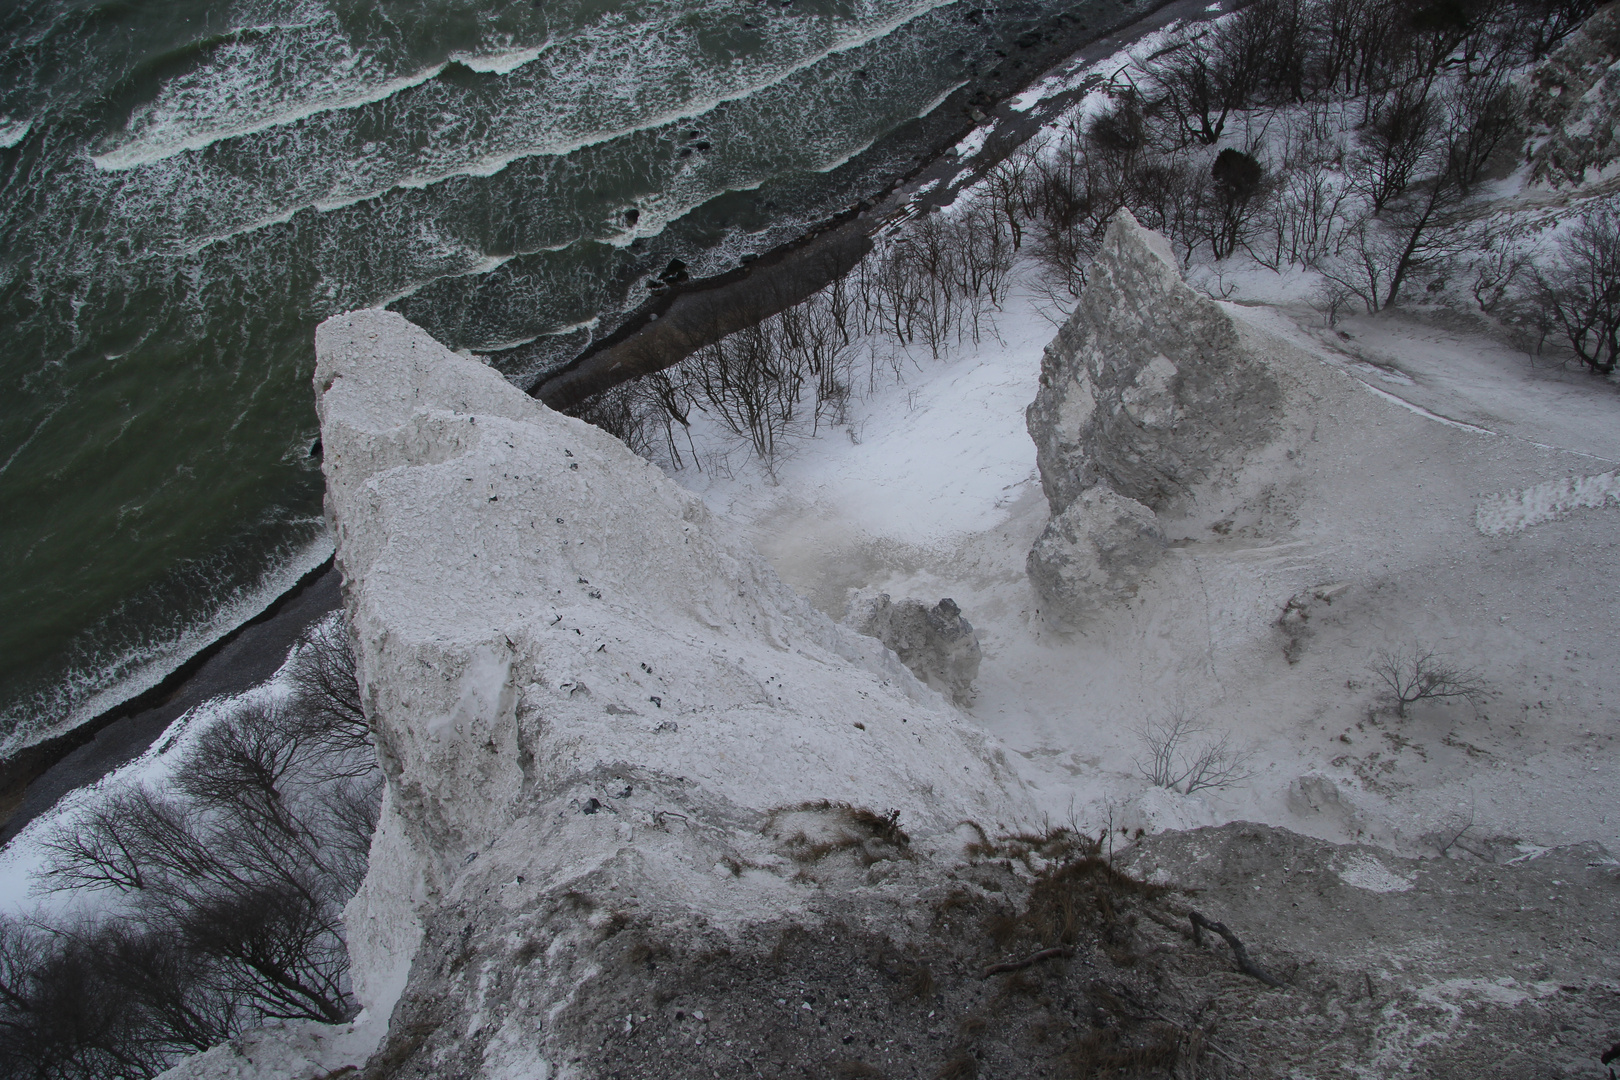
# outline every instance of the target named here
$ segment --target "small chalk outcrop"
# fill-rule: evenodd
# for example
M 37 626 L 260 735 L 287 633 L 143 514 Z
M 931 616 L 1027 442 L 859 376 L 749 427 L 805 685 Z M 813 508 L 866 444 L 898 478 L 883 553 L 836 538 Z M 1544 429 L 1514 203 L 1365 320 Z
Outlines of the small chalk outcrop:
M 392 1017 L 379 1057 L 388 1067 L 459 1076 L 594 1075 L 579 1063 L 623 1019 L 607 992 L 594 992 L 608 940 L 627 926 L 645 927 L 649 940 L 815 924 L 829 907 L 848 916 L 910 893 L 893 879 L 959 853 L 964 820 L 992 830 L 1030 816 L 1020 788 L 996 748 L 923 687 L 884 647 L 820 616 L 693 497 L 605 433 L 540 405 L 481 363 L 452 353 L 396 314 L 368 310 L 331 319 L 317 330 L 317 384 L 329 512 L 358 650 L 362 692 L 387 784 L 367 880 L 346 912 L 355 990 L 370 1017 Z
M 1275 378 L 1245 347 L 1229 315 L 1185 284 L 1167 239 L 1141 227 L 1127 210 L 1114 216 L 1075 310 L 1044 353 L 1038 394 L 1025 415 L 1044 489 L 1054 516 L 1063 512 L 1079 495 L 1101 483 L 1159 513 L 1181 511 L 1196 486 L 1218 481 L 1240 463 L 1245 452 L 1268 443 L 1275 435 L 1282 394 Z
M 1063 512 L 1053 517 L 1029 553 L 1026 566 L 1028 577 L 1045 603 L 1048 621 L 1061 626 L 1082 624 L 1088 614 L 1135 596 L 1144 578 L 1165 551 L 1165 540 L 1155 514 L 1141 503 L 1118 494 L 1104 484 L 1098 484 L 1080 494 Z
M 881 640 L 916 677 L 962 706 L 972 703 L 974 682 L 979 670 L 983 653 L 975 631 L 953 600 L 946 597 L 931 607 L 921 601 L 909 598 L 894 602 L 886 592 L 853 597 L 846 623 L 857 632 Z
M 1351 588 L 1349 582 L 1336 582 L 1303 589 L 1288 599 L 1275 625 L 1283 641 L 1283 653 L 1290 665 L 1298 663 L 1315 631 L 1312 621 L 1313 616 L 1319 616 Z

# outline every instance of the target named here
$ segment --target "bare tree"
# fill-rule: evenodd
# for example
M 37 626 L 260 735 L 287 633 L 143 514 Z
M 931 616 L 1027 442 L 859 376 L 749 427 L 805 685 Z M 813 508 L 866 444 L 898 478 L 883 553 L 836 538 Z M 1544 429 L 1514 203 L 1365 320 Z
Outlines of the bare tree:
M 105 1077 L 151 1077 L 164 1070 L 176 1055 L 204 1050 L 241 1030 L 234 1004 L 214 986 L 210 965 L 171 934 L 109 921 L 50 929 L 0 917 L 0 1077 L 100 1080 Z
M 1473 700 L 1486 693 L 1483 674 L 1474 669 L 1461 666 L 1418 642 L 1404 648 L 1378 651 L 1368 669 L 1384 686 L 1400 717 L 1406 718 L 1407 706 L 1421 700 L 1459 698 Z
M 1152 72 L 1163 94 L 1165 105 L 1182 139 L 1208 146 L 1218 143 L 1232 114 L 1249 106 L 1263 75 L 1271 48 L 1272 23 L 1263 11 L 1249 9 L 1229 21 L 1197 33 L 1182 46 L 1164 55 Z
M 314 739 L 321 752 L 344 756 L 360 753 L 370 759 L 371 749 L 369 728 L 361 698 L 354 645 L 345 620 L 340 617 L 319 621 L 304 632 L 294 653 L 289 672 L 293 690 L 294 706 L 281 712 L 281 722 L 297 724 L 304 737 Z
M 1429 97 L 1429 88 L 1415 82 L 1408 82 L 1392 90 L 1373 106 L 1371 120 L 1362 132 L 1359 151 L 1349 163 L 1353 182 L 1367 197 L 1375 214 L 1403 194 L 1413 181 L 1438 166 L 1441 147 L 1436 137 L 1438 124 L 1437 109 Z
M 1313 87 L 1349 98 L 1383 90 L 1386 84 L 1388 67 L 1397 51 L 1395 45 L 1401 22 L 1399 9 L 1395 0 L 1324 0 L 1310 13 L 1320 35 L 1319 43 L 1312 53 L 1310 76 Z
M 1620 357 L 1620 216 L 1607 204 L 1587 213 L 1560 245 L 1549 265 L 1536 271 L 1537 288 L 1545 311 L 1571 349 L 1592 372 L 1607 374 L 1613 372 Z
M 1184 794 L 1191 794 L 1199 790 L 1225 788 L 1244 781 L 1252 775 L 1248 768 L 1253 752 L 1234 747 L 1227 732 L 1212 738 L 1206 736 L 1206 728 L 1188 717 L 1185 711 L 1177 709 L 1166 720 L 1149 722 L 1137 733 L 1148 755 L 1136 762 L 1140 774 L 1155 785 Z
M 1015 150 L 989 171 L 984 180 L 985 195 L 992 213 L 998 215 L 1004 224 L 1014 252 L 1022 248 L 1024 224 L 1033 216 L 1033 208 L 1029 202 L 1031 190 L 1029 176 L 1041 142 L 1038 138 Z
M 52 886 L 113 891 L 116 916 L 75 926 L 34 930 L 0 927 L 0 1032 L 54 1025 L 66 1071 L 29 1058 L 37 1075 L 124 1075 L 154 1076 L 179 1052 L 203 1048 L 266 1018 L 342 1021 L 354 1013 L 340 913 L 363 879 L 382 783 L 355 712 L 357 696 L 340 685 L 337 699 L 311 703 L 322 678 L 342 676 L 347 643 L 335 625 L 312 647 L 288 705 L 244 707 L 206 731 L 178 765 L 171 795 L 136 787 L 105 800 L 46 840 Z M 41 986 L 93 978 L 97 1003 L 46 1021 Z
M 1211 171 L 1215 194 L 1213 212 L 1209 232 L 1213 255 L 1218 260 L 1232 255 L 1248 239 L 1250 219 L 1257 205 L 1262 202 L 1267 192 L 1267 178 L 1260 162 L 1251 154 L 1229 147 L 1221 151 L 1214 161 Z
M 1524 58 L 1534 62 L 1542 59 L 1566 37 L 1580 26 L 1600 5 L 1598 0 L 1515 0 L 1505 6 L 1512 21 L 1507 33 L 1522 46 Z

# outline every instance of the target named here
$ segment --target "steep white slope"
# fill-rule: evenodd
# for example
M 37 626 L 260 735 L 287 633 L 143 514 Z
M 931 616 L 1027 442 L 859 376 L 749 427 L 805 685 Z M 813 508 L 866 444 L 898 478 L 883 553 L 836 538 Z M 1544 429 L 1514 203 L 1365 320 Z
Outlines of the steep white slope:
M 347 913 L 356 992 L 375 1016 L 392 1011 L 421 941 L 449 905 L 487 904 L 475 934 L 500 939 L 541 908 L 560 924 L 584 923 L 557 899 L 611 877 L 618 899 L 712 925 L 741 925 L 801 910 L 814 887 L 793 882 L 796 854 L 822 836 L 836 843 L 863 826 L 838 805 L 889 813 L 923 846 L 968 818 L 995 829 L 1029 814 L 999 753 L 875 642 L 834 625 L 795 594 L 694 497 L 600 431 L 544 408 L 480 363 L 453 354 L 397 315 L 368 310 L 328 320 L 317 333 L 317 379 L 330 515 L 359 654 L 363 693 L 389 784 L 368 880 Z M 505 1019 L 521 1028 L 563 998 L 520 994 Z M 533 978 L 563 997 L 586 972 L 544 963 Z

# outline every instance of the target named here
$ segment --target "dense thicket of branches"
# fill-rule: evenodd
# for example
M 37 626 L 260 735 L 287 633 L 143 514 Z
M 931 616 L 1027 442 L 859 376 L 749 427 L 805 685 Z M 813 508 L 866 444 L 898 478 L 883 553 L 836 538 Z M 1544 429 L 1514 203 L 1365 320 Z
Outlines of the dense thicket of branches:
M 354 1014 L 339 916 L 364 875 L 381 787 L 356 684 L 352 650 L 339 622 L 318 625 L 301 643 L 292 668 L 292 692 L 283 702 L 243 706 L 196 737 L 163 792 L 137 787 L 112 795 L 58 830 L 49 840 L 49 887 L 103 892 L 109 900 L 91 915 L 62 926 L 0 918 L 0 1076 L 40 1078 L 146 1077 L 157 1074 L 181 1054 L 203 1049 L 273 1018 L 342 1022 Z
M 682 365 L 594 399 L 582 413 L 638 449 L 682 467 L 693 445 L 681 436 L 696 409 L 739 435 L 769 468 L 786 436 L 841 419 L 863 358 L 867 382 L 921 348 L 936 358 L 949 346 L 991 332 L 1018 259 L 1031 271 L 1024 282 L 1061 314 L 1079 296 L 1110 217 L 1122 208 L 1169 237 L 1183 259 L 1219 262 L 1243 254 L 1274 270 L 1296 265 L 1319 273 L 1330 319 L 1348 302 L 1374 312 L 1402 301 L 1421 280 L 1432 293 L 1459 275 L 1470 277 L 1481 308 L 1563 341 L 1594 371 L 1613 370 L 1620 319 L 1620 217 L 1594 210 L 1554 258 L 1537 267 L 1478 215 L 1475 196 L 1493 170 L 1511 167 L 1524 139 L 1512 74 L 1542 58 L 1595 9 L 1594 0 L 1259 0 L 1233 16 L 1199 26 L 1155 55 L 1120 69 L 1102 85 L 1108 107 L 1037 138 L 1002 161 L 959 204 L 892 228 L 855 272 L 800 306 L 699 351 Z

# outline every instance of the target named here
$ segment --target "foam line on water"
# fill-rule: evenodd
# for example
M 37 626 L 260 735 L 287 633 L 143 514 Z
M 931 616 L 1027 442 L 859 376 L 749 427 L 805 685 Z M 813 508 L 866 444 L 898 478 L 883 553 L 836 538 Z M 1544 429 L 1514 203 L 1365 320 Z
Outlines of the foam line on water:
M 68 402 L 64 400 L 57 403 L 44 413 L 28 434 L 15 448 L 12 452 L 0 466 L 0 477 L 6 472 L 23 452 L 37 437 L 57 414 Z
M 927 117 L 948 99 L 956 91 L 969 84 L 970 80 L 964 79 L 949 87 L 914 114 L 914 118 L 919 119 Z
M 152 688 L 204 648 L 256 616 L 334 554 L 334 541 L 329 533 L 324 532 L 262 575 L 256 585 L 239 591 L 212 614 L 159 645 L 133 649 L 102 665 L 100 673 L 84 672 L 67 681 L 81 684 L 105 684 L 68 707 L 57 722 L 45 727 L 14 726 L 0 741 L 0 754 L 8 754 L 25 745 L 61 734 Z M 131 673 L 118 678 L 113 673 L 126 670 Z
M 567 244 L 539 248 L 532 252 L 517 252 L 502 256 L 483 255 L 465 269 L 452 273 L 441 274 L 411 283 L 406 287 L 365 306 L 369 308 L 386 308 L 417 293 L 421 288 L 438 281 L 487 274 L 503 265 L 515 257 L 547 251 L 561 251 L 573 246 L 574 241 Z
M 615 129 L 601 129 L 571 139 L 534 143 L 512 151 L 466 162 L 453 168 L 428 173 L 408 174 L 380 185 L 333 198 L 316 198 L 186 246 L 185 253 L 197 253 L 215 244 L 289 221 L 301 210 L 309 208 L 321 213 L 330 213 L 382 197 L 395 190 L 425 190 L 436 185 L 463 178 L 491 178 L 517 162 L 540 157 L 562 158 L 596 146 L 677 124 L 697 121 L 723 106 L 747 100 L 778 87 L 832 58 L 870 44 L 953 0 L 936 0 L 927 7 L 888 21 L 789 65 L 763 81 L 697 101 L 692 101 Z M 624 247 L 637 236 L 655 235 L 658 228 L 720 192 L 709 192 L 699 200 L 682 205 L 677 212 L 663 215 L 662 222 L 646 215 L 635 234 L 601 238 L 602 242 Z M 870 146 L 876 137 L 814 172 L 830 172 Z M 948 88 L 914 115 L 927 116 L 966 81 Z M 763 178 L 754 182 L 728 185 L 727 191 L 747 191 L 758 187 Z M 400 293 L 390 303 L 409 294 Z
M 8 117 L 0 117 L 0 149 L 9 149 L 18 145 L 27 135 L 32 127 L 33 120 L 14 120 Z
M 333 198 L 314 199 L 283 212 L 290 214 L 307 205 L 323 213 L 380 196 L 393 189 L 420 190 L 458 177 L 491 177 L 517 161 L 539 156 L 564 156 L 606 142 L 699 117 L 725 104 L 740 101 L 774 88 L 836 56 L 861 48 L 954 1 L 931 0 L 839 39 L 784 66 L 760 80 L 639 119 L 632 124 L 600 129 L 565 139 L 539 140 L 506 152 L 469 160 L 457 167 L 426 173 L 408 174 L 393 181 Z M 123 171 L 189 150 L 197 150 L 228 137 L 253 133 L 245 126 L 238 133 L 186 139 L 169 151 L 146 153 L 131 144 L 94 156 L 90 160 L 103 171 Z M 424 73 L 396 80 L 387 92 L 376 91 L 358 95 L 341 107 L 348 108 L 371 104 L 436 76 L 448 63 Z M 277 123 L 283 126 L 335 108 L 310 108 Z M 277 124 L 260 124 L 253 130 L 264 130 Z M 274 217 L 263 224 L 274 224 Z
M 266 115 L 196 128 L 183 137 L 161 137 L 174 128 L 166 123 L 156 125 L 152 131 L 130 137 L 102 153 L 89 156 L 98 169 L 110 172 L 125 171 L 224 141 L 290 125 L 320 114 L 362 107 L 386 99 L 438 77 L 455 63 L 482 74 L 507 75 L 534 61 L 551 49 L 554 43 L 550 38 L 540 44 L 482 54 L 460 50 L 450 53 L 445 60 L 349 93 L 309 97 L 294 107 Z
M 201 150 L 217 142 L 250 135 L 291 124 L 322 113 L 356 108 L 383 100 L 435 78 L 449 66 L 447 61 L 340 98 L 311 101 L 300 107 L 259 120 L 208 128 L 186 137 L 164 141 L 136 138 L 102 153 L 88 155 L 91 162 L 105 173 L 127 171 L 190 151 Z

